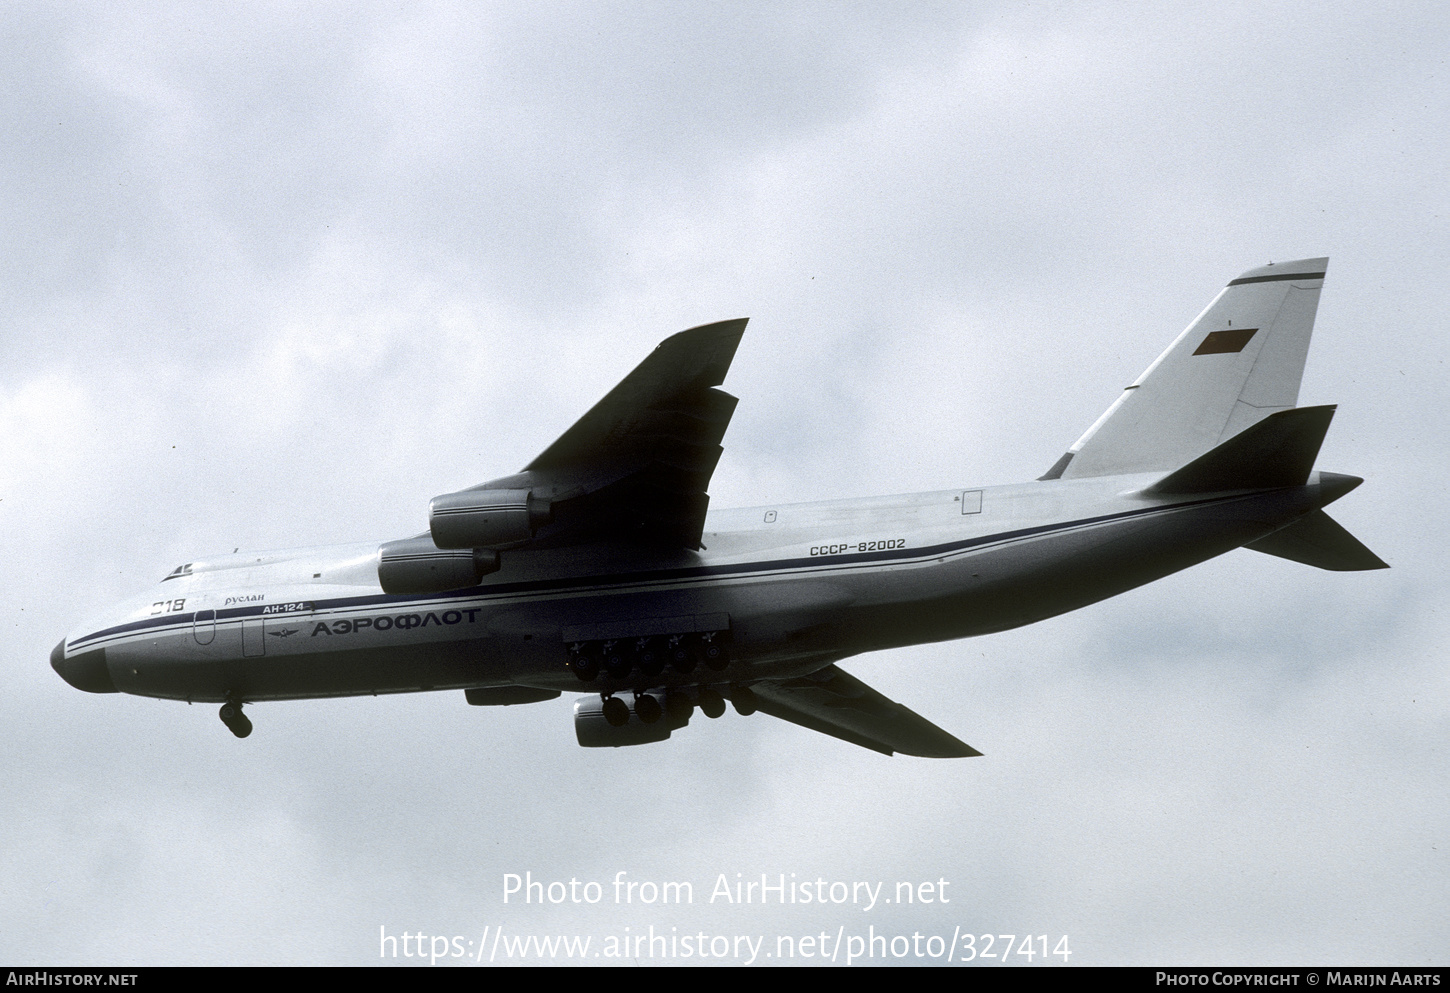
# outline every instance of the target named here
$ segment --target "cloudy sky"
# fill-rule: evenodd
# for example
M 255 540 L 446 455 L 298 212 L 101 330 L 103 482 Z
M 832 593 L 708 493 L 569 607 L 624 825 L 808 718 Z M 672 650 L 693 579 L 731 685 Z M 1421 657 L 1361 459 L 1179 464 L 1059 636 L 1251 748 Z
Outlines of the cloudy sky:
M 639 4 L 10 5 L 0 29 L 0 461 L 0 960 L 13 964 L 377 963 L 381 932 L 455 936 L 629 934 L 829 935 L 1067 935 L 1073 964 L 1445 964 L 1450 958 L 1446 525 L 1450 205 L 1450 18 L 1439 5 L 962 3 Z M 452 693 L 254 706 L 251 739 L 230 736 L 211 707 L 76 692 L 48 667 L 49 649 L 82 618 L 207 552 L 396 538 L 422 529 L 429 497 L 520 469 L 670 332 L 722 318 L 753 319 L 725 386 L 741 398 L 711 490 L 717 508 L 1013 482 L 1039 476 L 1231 277 L 1266 260 L 1332 257 L 1300 402 L 1341 405 L 1318 464 L 1368 479 L 1333 514 L 1394 568 L 1337 575 L 1243 550 L 1115 600 L 1014 633 L 856 658 L 844 667 L 985 752 L 971 761 L 891 759 L 763 717 L 695 721 L 665 745 L 586 751 L 575 744 L 568 701 L 491 711 Z M 706 899 L 717 879 L 948 882 L 949 904 L 743 907 Z M 690 907 L 503 903 L 505 874 L 548 880 L 692 881 Z

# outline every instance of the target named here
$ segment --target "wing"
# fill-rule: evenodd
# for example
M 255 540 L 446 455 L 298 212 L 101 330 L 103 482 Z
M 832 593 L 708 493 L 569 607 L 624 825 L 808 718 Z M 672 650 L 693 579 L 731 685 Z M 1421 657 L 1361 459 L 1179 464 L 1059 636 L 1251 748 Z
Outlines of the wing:
M 975 757 L 981 753 L 904 706 L 893 701 L 832 664 L 805 677 L 752 684 L 759 711 L 888 755 L 898 752 L 921 757 Z
M 699 549 L 708 503 L 707 486 L 723 450 L 720 444 L 738 400 L 717 388 L 723 381 L 748 320 L 738 319 L 692 328 L 665 339 L 642 363 L 519 474 L 434 500 L 430 528 L 439 548 L 468 545 L 550 547 L 602 540 L 627 540 L 671 548 Z M 456 537 L 438 526 L 451 514 L 461 523 Z M 499 541 L 489 540 L 488 521 L 519 522 L 498 528 Z

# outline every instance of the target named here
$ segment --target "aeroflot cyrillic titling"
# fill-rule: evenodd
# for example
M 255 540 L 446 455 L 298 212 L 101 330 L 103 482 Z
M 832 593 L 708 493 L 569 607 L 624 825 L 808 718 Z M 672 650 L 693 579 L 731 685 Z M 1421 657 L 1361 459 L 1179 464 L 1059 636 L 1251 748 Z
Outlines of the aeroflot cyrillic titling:
M 339 620 L 331 623 L 319 622 L 314 627 L 311 635 L 338 635 L 356 633 L 370 628 L 376 631 L 383 631 L 392 629 L 407 630 L 435 625 L 441 628 L 462 623 L 474 624 L 481 608 L 466 608 L 441 612 L 413 613 L 364 617 Z
M 884 882 L 798 879 L 796 873 L 761 874 L 757 877 L 720 872 L 709 887 L 699 889 L 704 902 L 712 904 L 813 904 L 854 905 L 867 912 L 879 903 L 916 904 L 951 903 L 948 893 L 949 880 Z M 607 899 L 618 905 L 694 904 L 696 889 L 691 880 L 642 880 L 631 878 L 625 870 L 617 873 L 612 881 L 604 884 L 593 880 L 535 880 L 530 870 L 522 875 L 511 873 L 503 875 L 503 901 L 530 904 L 597 904 Z

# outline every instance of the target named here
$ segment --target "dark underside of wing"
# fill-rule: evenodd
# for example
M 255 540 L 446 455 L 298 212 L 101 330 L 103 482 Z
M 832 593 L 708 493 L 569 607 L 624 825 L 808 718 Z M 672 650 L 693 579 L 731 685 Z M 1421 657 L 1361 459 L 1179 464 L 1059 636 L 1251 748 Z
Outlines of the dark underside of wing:
M 777 681 L 765 681 L 752 685 L 760 711 L 799 725 L 889 755 L 896 753 L 932 758 L 973 757 L 981 753 L 903 705 L 893 701 L 832 664 L 807 676 Z
M 707 487 L 723 450 L 720 445 L 738 400 L 717 388 L 723 382 L 747 322 L 740 319 L 693 328 L 666 339 L 641 364 L 518 475 L 486 484 L 481 489 L 525 489 L 551 501 L 552 519 L 528 544 L 532 547 L 550 547 L 602 540 L 623 540 L 670 548 L 698 549 L 708 507 Z

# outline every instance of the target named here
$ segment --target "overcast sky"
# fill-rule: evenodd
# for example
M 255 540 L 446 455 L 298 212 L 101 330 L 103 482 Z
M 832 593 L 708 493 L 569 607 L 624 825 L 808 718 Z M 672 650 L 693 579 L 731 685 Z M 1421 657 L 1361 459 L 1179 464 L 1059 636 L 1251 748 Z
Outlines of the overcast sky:
M 1072 964 L 1430 964 L 1450 961 L 1450 702 L 1446 563 L 1450 153 L 1449 17 L 1440 5 L 1210 4 L 502 4 L 10 5 L 0 31 L 0 589 L 0 961 L 13 964 L 376 963 L 380 934 L 518 934 L 753 934 L 999 934 L 1068 936 Z M 256 705 L 252 738 L 235 740 L 208 707 L 74 691 L 47 664 L 49 649 L 81 619 L 209 552 L 398 538 L 422 530 L 431 496 L 519 470 L 670 333 L 712 320 L 752 318 L 725 388 L 741 398 L 710 493 L 716 508 L 1012 482 L 1038 477 L 1232 277 L 1267 260 L 1331 256 L 1300 402 L 1340 404 L 1318 465 L 1367 478 L 1332 514 L 1394 568 L 1339 575 L 1243 550 L 1103 604 L 1013 633 L 855 658 L 843 667 L 984 751 L 976 760 L 891 759 L 764 717 L 697 720 L 664 745 L 584 751 L 574 740 L 569 700 L 505 709 L 468 708 L 459 693 Z M 949 881 L 948 905 L 739 907 L 707 899 L 720 874 L 853 882 Z M 505 873 L 542 879 L 692 881 L 690 907 L 504 905 Z

